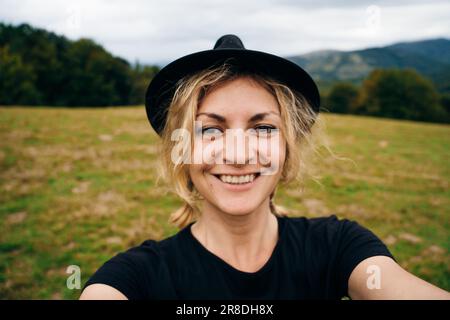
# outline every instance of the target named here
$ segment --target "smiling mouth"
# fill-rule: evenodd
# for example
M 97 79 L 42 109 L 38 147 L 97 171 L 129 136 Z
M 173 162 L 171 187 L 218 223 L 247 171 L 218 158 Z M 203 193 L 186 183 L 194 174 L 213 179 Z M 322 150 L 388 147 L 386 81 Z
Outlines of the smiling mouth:
M 232 185 L 243 185 L 252 183 L 255 180 L 260 176 L 260 173 L 252 173 L 254 174 L 240 175 L 229 175 L 213 174 L 213 177 L 214 176 L 222 182 L 225 183 Z

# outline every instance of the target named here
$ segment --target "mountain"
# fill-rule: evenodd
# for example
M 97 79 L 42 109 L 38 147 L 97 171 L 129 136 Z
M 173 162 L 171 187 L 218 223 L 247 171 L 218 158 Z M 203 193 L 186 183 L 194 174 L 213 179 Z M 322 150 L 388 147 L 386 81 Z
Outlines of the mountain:
M 349 81 L 355 83 L 360 83 L 374 68 L 413 68 L 423 75 L 431 79 L 435 84 L 439 91 L 444 92 L 450 92 L 450 39 L 439 38 L 429 40 L 410 42 L 404 42 L 382 47 L 377 47 L 351 51 L 321 50 L 297 56 L 285 57 L 306 69 L 320 85 L 325 85 L 337 81 Z

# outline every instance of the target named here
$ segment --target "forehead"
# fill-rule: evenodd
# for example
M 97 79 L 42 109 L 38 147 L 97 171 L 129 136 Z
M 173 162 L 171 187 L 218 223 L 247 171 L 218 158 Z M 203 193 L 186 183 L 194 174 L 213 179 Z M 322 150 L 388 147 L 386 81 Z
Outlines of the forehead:
M 267 112 L 274 112 L 279 113 L 278 103 L 274 96 L 258 83 L 254 80 L 246 77 L 241 77 L 221 85 L 215 88 L 206 95 L 199 106 L 198 112 L 212 112 L 219 113 L 225 117 L 250 116 L 256 113 Z

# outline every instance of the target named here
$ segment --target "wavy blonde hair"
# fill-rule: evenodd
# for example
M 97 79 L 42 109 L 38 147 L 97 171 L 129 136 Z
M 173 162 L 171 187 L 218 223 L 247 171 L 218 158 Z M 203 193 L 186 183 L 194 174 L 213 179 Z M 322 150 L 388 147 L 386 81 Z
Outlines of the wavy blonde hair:
M 194 141 L 193 137 L 195 119 L 198 107 L 209 91 L 220 85 L 241 77 L 249 78 L 264 88 L 274 96 L 278 103 L 282 121 L 281 131 L 286 141 L 286 157 L 279 183 L 286 185 L 294 181 L 302 183 L 308 175 L 317 181 L 312 173 L 311 166 L 307 165 L 309 157 L 312 153 L 318 154 L 318 150 L 321 145 L 325 145 L 327 150 L 329 149 L 326 143 L 317 143 L 312 137 L 324 137 L 320 118 L 316 114 L 303 96 L 282 83 L 267 76 L 250 71 L 236 70 L 232 64 L 224 63 L 217 67 L 210 68 L 184 78 L 177 83 L 175 93 L 168 107 L 166 122 L 161 134 L 159 149 L 160 155 L 158 180 L 162 179 L 170 185 L 175 192 L 184 202 L 180 208 L 171 214 L 169 221 L 180 228 L 184 227 L 194 220 L 200 213 L 198 202 L 203 199 L 195 188 L 189 176 L 188 163 L 173 163 L 171 156 L 172 150 L 178 142 L 171 139 L 172 132 L 176 129 L 185 129 L 191 134 L 191 148 L 185 150 L 193 150 Z M 279 216 L 286 215 L 290 212 L 283 207 L 274 204 L 273 199 L 276 192 L 276 187 L 270 196 L 270 208 L 272 213 Z M 316 132 L 313 136 L 313 124 Z

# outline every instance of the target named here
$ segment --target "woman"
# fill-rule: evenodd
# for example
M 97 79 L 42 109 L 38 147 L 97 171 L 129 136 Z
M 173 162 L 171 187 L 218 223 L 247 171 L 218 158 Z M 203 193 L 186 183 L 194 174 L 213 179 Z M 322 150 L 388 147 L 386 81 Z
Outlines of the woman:
M 192 54 L 176 60 L 161 70 L 151 83 L 147 92 L 146 109 L 151 125 L 161 137 L 162 172 L 185 204 L 170 217 L 182 229 L 178 233 L 161 241 L 149 240 L 110 259 L 86 283 L 80 299 L 340 299 L 345 296 L 356 299 L 450 298 L 448 293 L 410 274 L 398 265 L 385 245 L 370 231 L 352 221 L 338 219 L 334 216 L 310 219 L 284 216 L 272 200 L 279 183 L 287 184 L 297 179 L 302 172 L 304 148 L 313 146 L 312 131 L 320 106 L 319 94 L 315 83 L 303 69 L 285 59 L 265 53 L 245 49 L 240 39 L 233 35 L 225 35 L 219 39 L 213 49 Z

